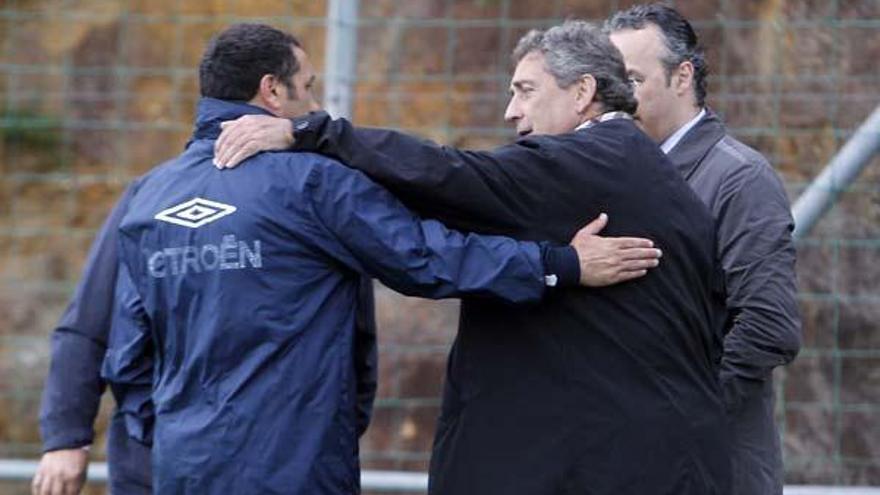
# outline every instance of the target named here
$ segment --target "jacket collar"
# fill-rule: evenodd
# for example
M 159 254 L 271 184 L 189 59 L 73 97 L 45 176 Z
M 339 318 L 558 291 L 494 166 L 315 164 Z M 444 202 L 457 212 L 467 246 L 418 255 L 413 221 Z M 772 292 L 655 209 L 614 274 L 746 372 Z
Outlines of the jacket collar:
M 606 112 L 586 121 L 575 128 L 576 131 L 589 128 L 597 124 L 607 121 L 617 119 L 633 120 L 633 116 L 628 113 L 621 111 L 613 111 L 611 112 Z
M 195 127 L 192 140 L 205 139 L 216 139 L 221 131 L 220 124 L 225 121 L 236 119 L 244 115 L 251 114 L 273 115 L 266 110 L 242 101 L 222 100 L 203 96 L 198 103 Z
M 687 181 L 708 153 L 726 134 L 726 128 L 716 114 L 712 111 L 707 109 L 706 115 L 692 128 L 688 131 L 678 144 L 669 152 L 668 157 Z

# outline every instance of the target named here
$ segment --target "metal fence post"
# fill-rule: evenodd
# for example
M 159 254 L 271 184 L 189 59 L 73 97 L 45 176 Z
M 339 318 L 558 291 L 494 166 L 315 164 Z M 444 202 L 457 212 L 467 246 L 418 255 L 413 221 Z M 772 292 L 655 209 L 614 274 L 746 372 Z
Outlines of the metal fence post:
M 834 157 L 820 174 L 800 196 L 793 207 L 793 214 L 795 222 L 794 237 L 798 239 L 806 237 L 824 213 L 830 208 L 840 192 L 852 182 L 880 149 L 880 106 L 878 106 Z
M 326 111 L 334 117 L 350 117 L 352 109 L 352 88 L 356 75 L 358 0 L 330 0 L 328 8 L 326 46 L 325 85 L 324 98 Z

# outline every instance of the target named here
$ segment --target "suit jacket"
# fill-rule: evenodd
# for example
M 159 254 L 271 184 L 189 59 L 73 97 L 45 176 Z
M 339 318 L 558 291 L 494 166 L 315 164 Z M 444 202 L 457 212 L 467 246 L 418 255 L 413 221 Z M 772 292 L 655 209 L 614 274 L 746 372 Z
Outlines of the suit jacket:
M 730 136 L 717 116 L 709 111 L 671 151 L 668 156 L 712 213 L 716 223 L 718 258 L 722 261 L 729 314 L 725 337 L 721 371 L 722 386 L 726 404 L 731 416 L 735 494 L 782 494 L 783 479 L 780 442 L 774 421 L 772 373 L 774 368 L 792 362 L 800 347 L 801 329 L 797 298 L 794 245 L 792 239 L 793 221 L 783 184 L 762 155 Z
M 383 184 L 414 209 L 461 229 L 566 243 L 580 227 L 603 211 L 611 215 L 607 235 L 634 235 L 652 238 L 664 252 L 663 262 L 644 278 L 606 288 L 559 291 L 534 307 L 518 307 L 476 298 L 463 298 L 459 331 L 450 353 L 443 400 L 430 469 L 430 493 L 447 495 L 488 494 L 728 494 L 729 459 L 718 377 L 724 311 L 720 293 L 720 275 L 714 259 L 714 224 L 709 212 L 659 150 L 630 120 L 616 119 L 560 136 L 532 136 L 491 151 L 461 151 L 388 130 L 355 128 L 343 120 L 333 121 L 323 113 L 295 121 L 297 147 L 332 155 Z

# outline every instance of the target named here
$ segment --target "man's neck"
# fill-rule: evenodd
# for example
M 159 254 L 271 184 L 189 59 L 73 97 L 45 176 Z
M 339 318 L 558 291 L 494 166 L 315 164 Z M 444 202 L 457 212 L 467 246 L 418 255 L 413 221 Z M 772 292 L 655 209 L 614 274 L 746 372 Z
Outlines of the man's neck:
M 604 106 L 596 103 L 594 103 L 587 107 L 586 111 L 582 114 L 580 119 L 574 129 L 579 129 L 583 127 L 588 123 L 606 113 Z
M 679 112 L 675 112 L 675 119 L 670 124 L 665 136 L 662 137 L 659 142 L 662 143 L 668 139 L 680 129 L 694 119 L 702 110 L 702 108 L 694 104 L 692 105 L 688 105 L 680 110 Z
M 600 113 L 578 125 L 575 129 L 575 131 L 591 127 L 592 126 L 605 121 L 617 119 L 623 119 L 632 120 L 633 118 L 631 114 L 623 111 L 605 111 L 607 112 Z
M 279 117 L 283 117 L 279 113 L 275 111 L 268 105 L 266 103 L 258 94 L 248 102 L 250 105 L 258 107 L 268 112 L 274 116 Z
M 598 105 L 594 103 L 588 107 L 582 119 L 577 126 L 581 126 L 586 123 L 600 116 L 606 112 L 604 105 Z
M 677 129 L 683 126 L 695 118 L 703 109 L 703 108 L 696 105 L 693 105 L 688 107 L 686 111 L 684 111 Z

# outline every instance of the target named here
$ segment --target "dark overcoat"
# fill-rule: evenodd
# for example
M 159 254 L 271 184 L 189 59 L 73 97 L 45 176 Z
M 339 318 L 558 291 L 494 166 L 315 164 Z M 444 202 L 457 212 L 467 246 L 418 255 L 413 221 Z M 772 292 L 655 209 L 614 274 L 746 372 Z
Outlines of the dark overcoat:
M 491 151 L 461 151 L 388 130 L 355 128 L 347 122 L 316 113 L 294 122 L 297 147 L 329 154 L 368 174 L 425 216 L 437 218 L 460 229 L 566 243 L 583 224 L 605 211 L 611 220 L 603 235 L 647 236 L 664 251 L 662 263 L 643 278 L 606 288 L 569 290 L 553 294 L 536 307 L 519 308 L 473 297 L 463 299 L 459 331 L 450 354 L 443 401 L 430 468 L 431 495 L 549 495 L 562 494 L 619 495 L 728 494 L 729 456 L 718 377 L 724 313 L 712 215 L 654 143 L 628 119 L 612 119 L 566 135 L 529 137 Z

